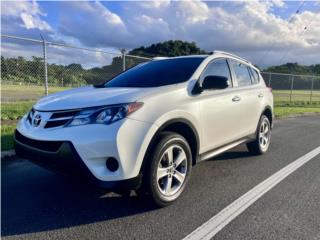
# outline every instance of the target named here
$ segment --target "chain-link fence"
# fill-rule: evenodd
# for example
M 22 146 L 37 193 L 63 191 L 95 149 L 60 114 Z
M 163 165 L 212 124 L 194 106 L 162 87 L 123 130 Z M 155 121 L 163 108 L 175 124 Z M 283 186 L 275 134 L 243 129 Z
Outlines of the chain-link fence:
M 40 40 L 4 35 L 2 35 L 1 54 L 1 99 L 3 102 L 10 101 L 35 100 L 46 94 L 55 92 L 70 88 L 94 84 L 100 84 L 104 82 L 123 71 L 136 65 L 151 60 L 148 58 L 130 55 L 122 51 L 116 53 L 98 49 L 83 48 Z
M 93 84 L 101 84 L 121 72 L 136 65 L 150 60 L 150 58 L 129 55 L 122 51 L 116 53 L 103 50 L 78 47 L 62 44 L 33 39 L 2 35 L 1 54 L 1 101 L 35 100 L 46 94 L 63 90 L 69 88 Z M 320 101 L 320 76 L 302 75 L 297 75 L 263 72 L 262 74 L 268 86 L 272 87 L 276 101 L 284 101 L 289 102 L 298 101 L 309 102 Z
M 277 73 L 263 72 L 262 75 L 267 85 L 273 89 L 274 96 L 276 101 L 297 102 L 307 102 L 311 103 L 320 101 L 320 76 L 312 75 L 298 75 Z

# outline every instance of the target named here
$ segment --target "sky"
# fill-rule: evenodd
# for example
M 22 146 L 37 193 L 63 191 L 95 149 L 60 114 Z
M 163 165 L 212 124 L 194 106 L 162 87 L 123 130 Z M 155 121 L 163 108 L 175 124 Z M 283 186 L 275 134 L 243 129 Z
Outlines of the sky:
M 306 65 L 320 63 L 320 1 L 284 1 L 280 0 L 266 1 L 176 1 L 124 1 L 108 2 L 46 1 L 2 1 L 1 8 L 1 34 L 5 34 L 40 39 L 40 33 L 49 41 L 59 42 L 83 47 L 103 49 L 107 51 L 118 52 L 119 48 L 130 49 L 168 40 L 174 40 L 195 41 L 200 48 L 208 51 L 219 50 L 228 51 L 239 55 L 262 67 L 282 64 L 288 62 L 296 62 Z M 75 62 L 83 64 L 88 67 L 105 65 L 111 61 L 112 55 L 51 46 L 48 50 L 49 61 L 64 64 Z M 20 55 L 27 57 L 34 55 L 41 56 L 41 48 L 38 44 L 2 38 L 2 56 L 15 56 Z

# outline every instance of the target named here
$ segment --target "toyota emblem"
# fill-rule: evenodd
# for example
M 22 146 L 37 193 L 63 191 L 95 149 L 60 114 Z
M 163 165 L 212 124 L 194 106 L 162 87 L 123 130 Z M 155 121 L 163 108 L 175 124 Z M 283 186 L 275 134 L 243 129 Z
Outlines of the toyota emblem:
M 40 125 L 41 119 L 41 115 L 40 114 L 36 112 L 33 116 L 32 120 L 32 124 L 34 127 L 38 127 Z

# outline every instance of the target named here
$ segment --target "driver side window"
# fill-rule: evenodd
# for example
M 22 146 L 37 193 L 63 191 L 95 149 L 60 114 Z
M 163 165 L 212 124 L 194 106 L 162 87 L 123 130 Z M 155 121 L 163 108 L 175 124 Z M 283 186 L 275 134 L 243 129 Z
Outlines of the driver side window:
M 200 82 L 202 83 L 205 77 L 210 76 L 219 76 L 224 77 L 228 79 L 228 84 L 230 88 L 232 85 L 231 76 L 228 64 L 226 60 L 227 59 L 217 59 L 219 60 L 214 60 L 214 61 L 209 63 L 203 72 L 200 78 Z

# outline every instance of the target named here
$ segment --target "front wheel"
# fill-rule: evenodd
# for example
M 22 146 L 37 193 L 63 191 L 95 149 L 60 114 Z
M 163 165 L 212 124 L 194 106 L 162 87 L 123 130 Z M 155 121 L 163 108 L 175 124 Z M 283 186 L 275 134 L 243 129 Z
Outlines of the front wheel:
M 146 186 L 147 191 L 158 206 L 163 207 L 171 204 L 181 195 L 187 183 L 192 167 L 192 156 L 190 148 L 185 138 L 178 134 L 169 132 L 161 134 L 161 135 L 155 147 L 148 166 L 146 170 L 146 177 L 143 184 Z
M 257 155 L 264 154 L 268 149 L 270 144 L 271 138 L 271 125 L 269 120 L 267 116 L 263 115 L 261 117 L 257 128 L 256 137 L 255 141 L 248 143 L 247 142 L 247 147 L 250 153 Z

